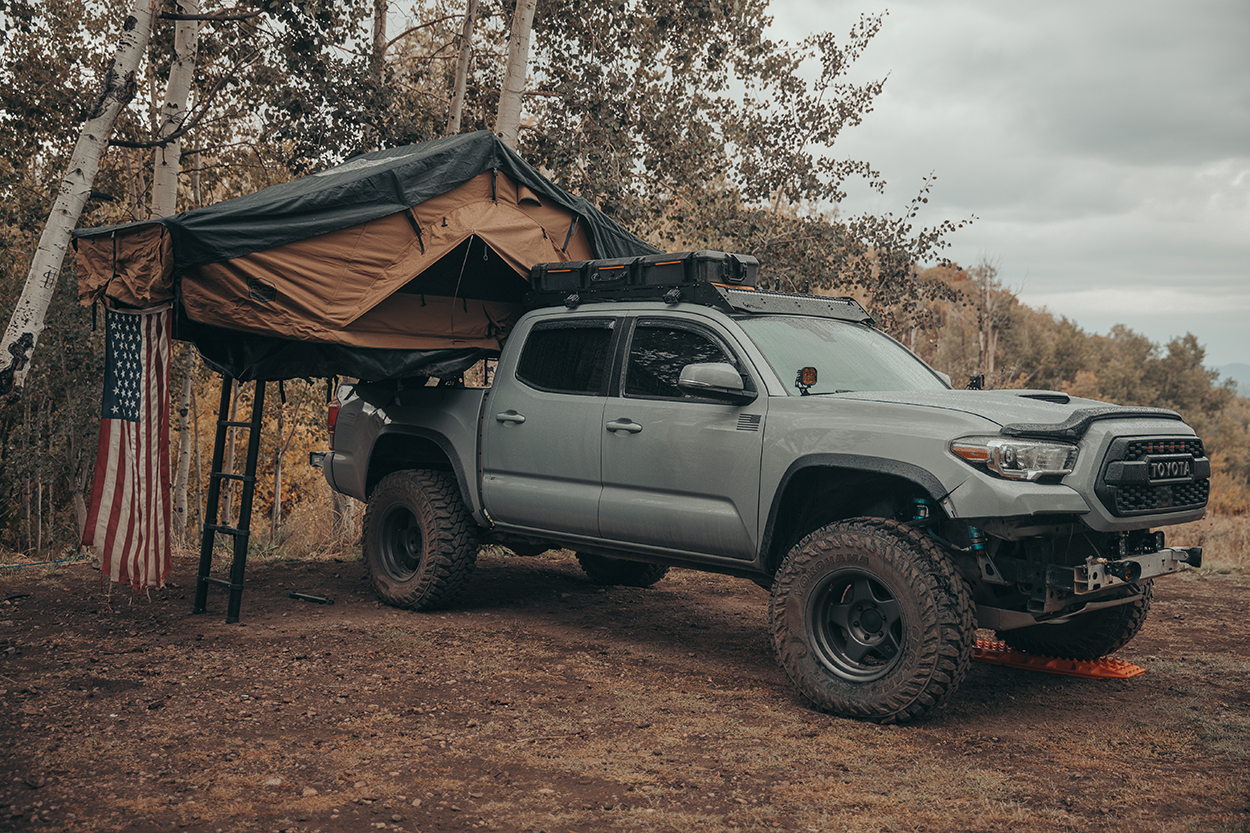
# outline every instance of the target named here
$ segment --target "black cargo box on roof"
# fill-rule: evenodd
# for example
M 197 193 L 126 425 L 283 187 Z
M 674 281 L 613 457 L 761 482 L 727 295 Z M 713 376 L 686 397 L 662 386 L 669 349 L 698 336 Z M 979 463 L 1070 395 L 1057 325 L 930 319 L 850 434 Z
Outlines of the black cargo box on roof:
M 786 293 L 756 289 L 759 263 L 754 256 L 713 251 L 697 251 L 582 261 L 538 264 L 530 271 L 533 290 L 526 294 L 526 304 L 530 309 L 554 306 L 576 307 L 584 303 L 653 300 L 672 304 L 687 302 L 717 308 L 729 314 L 794 314 L 837 319 L 873 326 L 873 317 L 853 298 Z
M 617 290 L 631 287 L 658 286 L 670 287 L 703 283 L 711 283 L 750 288 L 756 285 L 759 263 L 754 256 L 714 251 L 694 251 L 596 260 L 538 264 L 532 268 L 530 283 L 535 293 Z

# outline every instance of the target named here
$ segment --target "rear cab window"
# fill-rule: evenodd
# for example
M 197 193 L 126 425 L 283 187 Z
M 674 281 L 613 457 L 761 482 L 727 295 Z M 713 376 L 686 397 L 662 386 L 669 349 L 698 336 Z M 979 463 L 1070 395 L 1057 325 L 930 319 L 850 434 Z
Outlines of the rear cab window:
M 580 395 L 606 396 L 615 324 L 614 319 L 579 319 L 537 323 L 529 333 L 518 361 L 515 377 L 525 385 L 546 392 Z

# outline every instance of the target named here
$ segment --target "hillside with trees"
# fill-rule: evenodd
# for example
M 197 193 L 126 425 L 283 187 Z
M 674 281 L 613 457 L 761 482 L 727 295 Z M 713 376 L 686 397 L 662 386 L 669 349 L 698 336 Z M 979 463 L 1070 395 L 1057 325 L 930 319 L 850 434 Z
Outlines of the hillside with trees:
M 989 262 L 963 267 L 941 259 L 948 239 L 970 218 L 921 219 L 935 180 L 904 184 L 898 213 L 846 217 L 837 210 L 847 181 L 859 178 L 884 193 L 887 185 L 868 160 L 841 159 L 835 150 L 838 135 L 866 118 L 886 81 L 852 84 L 846 74 L 885 21 L 865 15 L 849 33 L 815 35 L 795 45 L 769 39 L 767 0 L 690 3 L 660 0 L 641 5 L 551 0 L 534 17 L 517 151 L 558 184 L 588 199 L 642 238 L 666 250 L 719 249 L 751 253 L 764 263 L 763 284 L 774 288 L 854 295 L 872 309 L 882 327 L 956 380 L 984 374 L 987 387 L 1048 388 L 1119 403 L 1175 408 L 1203 435 L 1215 464 L 1212 511 L 1243 517 L 1250 499 L 1250 403 L 1205 366 L 1202 343 L 1191 334 L 1161 346 L 1123 327 L 1104 335 L 1087 334 L 1076 323 L 1020 304 Z M 153 185 L 176 165 L 175 210 L 195 208 L 324 169 L 360 152 L 433 139 L 454 130 L 494 129 L 507 67 L 513 6 L 502 0 L 417 2 L 401 27 L 384 0 L 245 0 L 235 5 L 165 1 L 77 224 L 83 228 L 139 220 L 164 212 Z M 0 310 L 13 311 L 73 148 L 133 3 L 122 0 L 13 0 L 0 13 Z M 104 339 L 95 314 L 78 306 L 70 251 L 20 394 L 0 410 L 0 549 L 31 559 L 59 557 L 75 548 L 95 452 Z M 306 452 L 323 448 L 327 380 L 293 380 L 269 403 L 254 527 L 260 540 L 298 553 L 350 538 L 353 507 L 335 504 Z M 207 479 L 219 380 L 181 343 L 174 359 L 174 465 L 180 470 L 186 540 L 194 540 Z M 190 95 L 174 128 L 168 118 L 172 70 L 190 60 L 176 30 L 191 22 L 196 39 Z

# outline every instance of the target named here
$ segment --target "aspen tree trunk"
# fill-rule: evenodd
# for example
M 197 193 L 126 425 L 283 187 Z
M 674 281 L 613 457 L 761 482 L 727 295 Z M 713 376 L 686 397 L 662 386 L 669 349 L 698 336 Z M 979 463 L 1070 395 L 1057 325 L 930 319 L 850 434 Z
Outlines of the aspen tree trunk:
M 175 30 L 174 53 L 159 118 L 158 138 L 171 137 L 183 124 L 188 114 L 188 104 L 195 69 L 199 22 L 194 20 L 179 20 Z M 177 536 L 184 541 L 187 524 L 187 481 L 190 459 L 189 408 L 195 356 L 194 349 L 187 346 L 183 380 L 177 413 L 177 427 L 179 434 L 179 450 L 175 481 L 173 485 L 173 518 Z M 176 214 L 181 152 L 181 137 L 171 139 L 154 150 L 151 213 L 154 218 Z M 199 15 L 199 0 L 177 0 L 175 11 L 183 15 Z
M 175 31 L 174 52 L 165 94 L 165 99 L 160 111 L 158 137 L 163 139 L 172 135 L 183 125 L 188 113 L 188 104 L 195 68 L 198 43 L 198 20 L 178 20 Z M 155 149 L 151 205 L 151 216 L 164 217 L 176 213 L 178 181 L 181 151 L 181 138 L 175 138 Z M 176 0 L 176 13 L 184 15 L 199 15 L 199 0 Z
M 461 37 L 460 51 L 455 78 L 455 84 L 446 133 L 448 136 L 457 135 L 461 128 L 461 119 L 467 82 L 468 65 L 472 50 L 472 40 L 477 10 L 478 0 L 468 0 Z
M 76 521 L 76 541 L 81 541 L 87 518 L 88 508 L 85 496 L 88 487 L 87 478 L 87 468 L 84 464 L 82 449 L 77 439 L 76 432 L 68 431 L 66 470 L 66 481 Z M 75 394 L 80 393 L 68 385 L 65 389 L 67 413 L 73 413 Z M 64 349 L 58 351 L 62 377 L 68 378 Z
M 196 364 L 196 353 L 193 346 L 186 345 L 184 375 L 177 413 L 177 427 L 179 434 L 179 445 L 175 480 L 173 486 L 173 513 L 176 532 L 181 540 L 185 540 L 188 520 L 188 485 L 191 457 L 191 443 L 190 416 L 192 387 Z
M 42 548 L 43 508 L 43 485 L 41 481 L 36 481 L 35 530 L 35 539 L 34 543 L 36 559 L 40 555 Z
M 374 0 L 373 42 L 371 59 L 373 72 L 378 81 L 381 82 L 385 63 L 385 52 L 387 44 L 387 37 L 386 22 L 388 7 L 388 0 Z
M 187 344 L 184 375 L 178 408 L 178 419 L 179 441 L 178 462 L 173 485 L 174 516 L 178 531 L 184 541 L 190 520 L 188 490 L 193 443 L 198 455 L 198 425 L 194 425 L 194 379 L 198 365 L 198 355 L 193 345 Z M 192 205 L 197 208 L 201 205 L 199 154 L 195 152 L 192 179 Z
M 277 534 L 281 524 L 282 461 L 285 448 L 283 442 L 285 427 L 285 402 L 280 400 L 278 409 L 277 432 L 278 441 L 275 447 L 273 461 L 274 472 L 273 491 L 273 501 L 270 520 L 270 545 L 276 545 Z
M 192 421 L 191 426 L 193 451 L 195 471 L 195 504 L 197 508 L 197 522 L 203 521 L 205 514 L 203 487 L 203 471 L 200 447 L 200 434 L 198 428 L 198 398 L 193 387 L 191 399 L 191 413 Z
M 102 155 L 118 115 L 134 96 L 138 69 L 148 44 L 156 0 L 134 0 L 122 28 L 114 58 L 106 74 L 99 94 L 88 110 L 87 118 L 73 152 L 65 175 L 59 184 L 55 201 L 32 261 L 25 285 L 0 344 L 0 408 L 20 397 L 35 345 L 45 326 L 46 313 L 54 292 L 71 234 L 89 197 Z
M 221 510 L 220 518 L 223 525 L 232 526 L 232 519 L 234 487 L 235 480 L 231 479 L 223 479 L 220 492 Z M 234 474 L 235 448 L 238 430 L 235 426 L 227 428 L 225 453 L 222 466 L 222 474 Z M 235 381 L 232 385 L 228 421 L 232 423 L 237 421 L 238 408 L 241 394 L 242 383 Z M 223 375 L 222 384 L 232 384 Z
M 516 149 L 519 131 L 522 93 L 524 89 L 527 71 L 529 42 L 537 0 L 517 0 L 510 33 L 506 73 L 500 97 L 494 134 L 508 147 Z

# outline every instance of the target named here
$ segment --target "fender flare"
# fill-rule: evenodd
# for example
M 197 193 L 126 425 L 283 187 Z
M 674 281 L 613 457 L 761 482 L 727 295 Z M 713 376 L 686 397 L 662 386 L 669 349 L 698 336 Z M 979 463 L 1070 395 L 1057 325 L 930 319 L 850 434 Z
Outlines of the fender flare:
M 450 465 L 466 505 L 475 511 L 477 501 L 475 492 L 470 489 L 470 484 L 459 458 L 455 452 L 455 447 L 449 438 L 439 432 L 403 424 L 393 423 L 384 427 L 375 437 L 369 451 L 368 471 L 372 471 L 377 446 L 384 438 L 393 437 L 415 438 L 431 442 L 443 453 Z M 366 497 L 372 494 L 372 488 L 366 482 Z
M 801 456 L 792 462 L 781 478 L 773 495 L 759 554 L 759 565 L 766 568 L 782 500 L 792 480 L 801 472 L 812 468 L 842 469 L 893 476 L 906 480 L 914 484 L 936 502 L 940 501 L 950 493 L 938 478 L 926 469 L 906 462 L 863 455 L 836 453 L 819 453 Z

